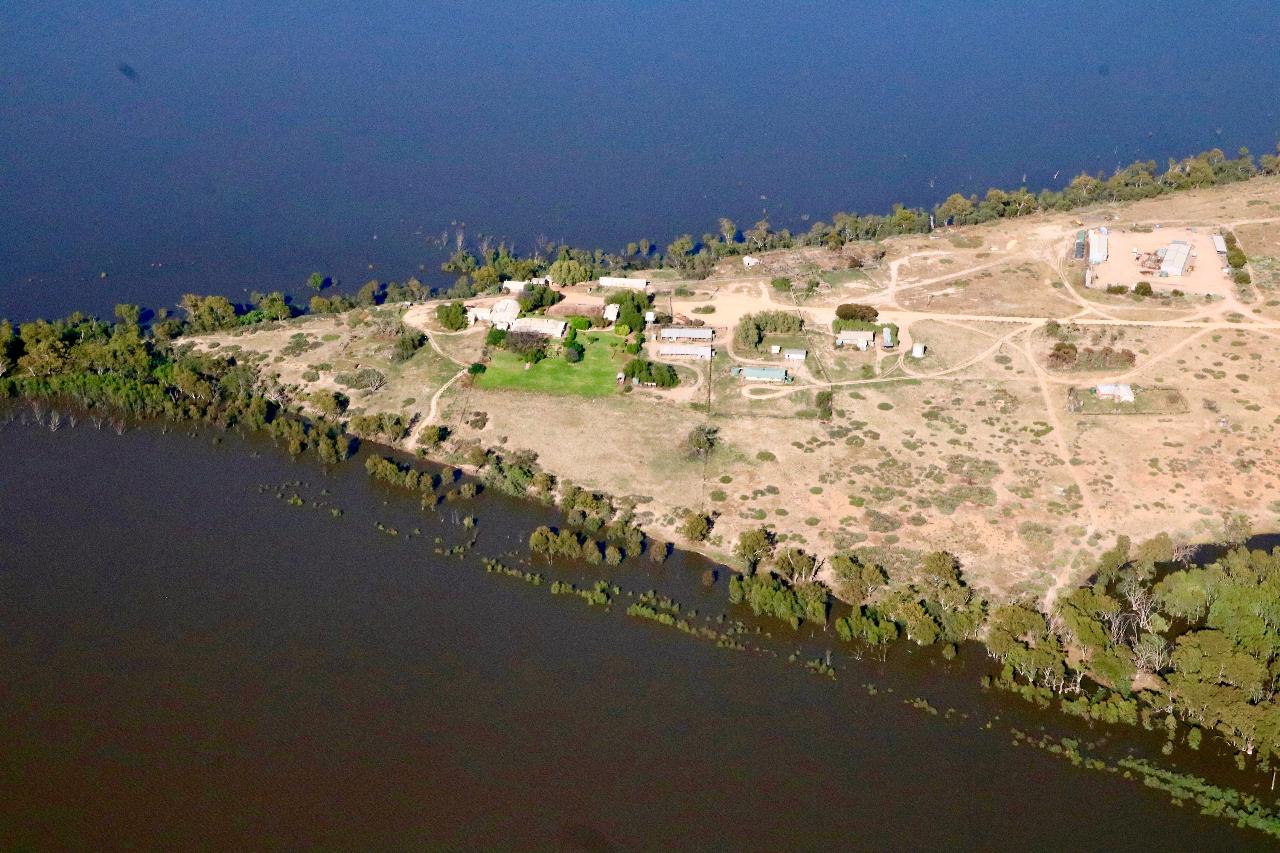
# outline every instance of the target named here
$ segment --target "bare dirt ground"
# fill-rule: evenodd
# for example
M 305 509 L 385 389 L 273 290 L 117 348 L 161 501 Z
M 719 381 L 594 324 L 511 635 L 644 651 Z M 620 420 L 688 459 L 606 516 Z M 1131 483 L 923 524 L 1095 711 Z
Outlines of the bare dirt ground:
M 458 373 L 479 355 L 483 331 L 449 334 L 435 327 L 433 306 L 413 306 L 401 319 L 426 331 L 432 343 L 395 377 L 395 390 L 358 399 L 369 410 L 383 406 L 451 426 L 457 441 L 536 451 L 546 469 L 579 485 L 633 498 L 653 534 L 673 539 L 685 508 L 717 513 L 712 538 L 698 548 L 726 558 L 741 531 L 767 523 L 781 538 L 826 556 L 846 548 L 871 545 L 890 561 L 940 547 L 957 553 L 973 581 L 998 596 L 1050 597 L 1087 574 L 1097 555 L 1123 533 L 1139 541 L 1161 531 L 1192 542 L 1213 539 L 1226 511 L 1245 512 L 1260 531 L 1280 525 L 1280 454 L 1275 453 L 1280 399 L 1280 180 L 1266 178 L 1227 188 L 884 241 L 882 262 L 855 275 L 833 274 L 848 262 L 823 248 L 763 254 L 760 268 L 725 261 L 707 281 L 686 283 L 695 296 L 675 296 L 673 282 L 661 281 L 659 307 L 702 319 L 717 330 L 715 361 L 683 365 L 685 384 L 667 393 L 650 388 L 591 402 L 522 392 L 476 390 Z M 1226 290 L 1220 298 L 1139 299 L 1083 289 L 1083 274 L 1067 258 L 1078 228 L 1136 223 L 1234 229 L 1258 282 L 1253 295 Z M 301 389 L 327 387 L 340 364 L 373 363 L 378 351 L 367 327 L 309 318 L 280 330 L 202 338 L 265 353 L 267 366 Z M 807 321 L 803 341 L 810 354 L 789 386 L 752 385 L 730 376 L 734 364 L 772 363 L 766 351 L 737 352 L 732 331 L 743 315 L 767 309 L 795 310 Z M 1069 411 L 1070 392 L 1108 381 L 1176 391 L 1187 405 L 1168 414 L 1092 414 Z M 901 342 L 893 352 L 836 351 L 830 325 L 838 303 L 869 303 L 900 328 Z M 1109 346 L 1134 352 L 1134 365 L 1111 370 L 1060 370 L 1050 366 L 1050 319 L 1082 346 Z M 706 461 L 692 459 L 683 446 L 690 429 L 707 421 L 719 428 L 722 443 Z M 833 278 L 810 296 L 773 290 L 772 276 L 822 274 Z M 322 346 L 299 357 L 280 356 L 294 330 L 316 335 Z M 817 393 L 832 391 L 833 418 L 818 419 Z M 333 366 L 311 382 L 302 373 L 321 360 Z M 466 424 L 477 410 L 489 416 L 479 432 Z M 917 340 L 929 348 L 922 360 L 908 354 Z M 710 303 L 713 314 L 690 313 Z
M 1116 284 L 1131 287 L 1139 281 L 1146 281 L 1153 289 L 1166 291 L 1177 289 L 1189 294 L 1226 297 L 1235 291 L 1235 286 L 1228 275 L 1222 271 L 1225 262 L 1218 257 L 1212 241 L 1213 231 L 1207 228 L 1175 227 L 1137 231 L 1121 227 L 1110 229 L 1107 260 L 1096 267 L 1094 287 L 1102 288 Z M 1140 255 L 1147 255 L 1170 245 L 1174 240 L 1189 243 L 1195 254 L 1183 275 L 1162 278 L 1150 270 L 1146 274 L 1134 256 L 1135 249 Z

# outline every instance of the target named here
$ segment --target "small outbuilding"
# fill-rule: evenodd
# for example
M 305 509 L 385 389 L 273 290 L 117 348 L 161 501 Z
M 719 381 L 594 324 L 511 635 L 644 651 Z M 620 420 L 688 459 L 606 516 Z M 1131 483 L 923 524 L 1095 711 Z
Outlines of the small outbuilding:
M 911 356 L 916 359 L 920 359 L 925 356 L 927 349 L 926 345 L 920 342 L 916 342 L 912 344 Z
M 509 280 L 501 283 L 502 290 L 514 294 L 521 293 L 532 286 L 532 282 L 526 281 Z
M 1225 258 L 1228 250 L 1224 237 L 1221 235 L 1213 235 L 1212 240 L 1217 254 Z
M 1135 395 L 1132 386 L 1128 384 L 1098 384 L 1095 389 L 1097 399 L 1123 403 L 1135 403 Z
M 758 266 L 763 262 L 759 258 L 749 255 L 744 255 L 742 260 L 744 268 L 750 269 Z
M 606 305 L 603 312 L 603 319 L 609 323 L 614 323 L 618 320 L 620 312 L 620 305 L 615 303 Z
M 807 350 L 796 348 L 783 349 L 781 353 L 784 360 L 793 361 L 804 361 L 807 356 Z
M 886 350 L 891 350 L 895 348 L 896 344 L 894 336 L 894 329 L 890 326 L 884 326 L 882 329 L 882 348 Z

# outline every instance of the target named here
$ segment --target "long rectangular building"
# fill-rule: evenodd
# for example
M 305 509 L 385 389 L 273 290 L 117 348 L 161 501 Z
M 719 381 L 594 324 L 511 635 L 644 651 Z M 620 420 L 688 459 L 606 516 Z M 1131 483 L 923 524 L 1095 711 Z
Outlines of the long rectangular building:
M 660 331 L 659 335 L 662 340 L 705 340 L 709 341 L 714 339 L 714 329 L 702 327 L 665 327 Z
M 568 325 L 565 321 L 542 317 L 526 317 L 517 319 L 511 322 L 509 330 L 513 332 L 531 332 L 548 336 L 556 339 L 563 338 Z
M 747 381 L 770 382 L 779 382 L 786 383 L 791 382 L 791 377 L 788 371 L 783 368 L 757 367 L 735 367 L 731 369 L 731 374 Z
M 658 355 L 662 357 L 681 358 L 693 358 L 703 360 L 711 360 L 714 355 L 714 348 L 708 345 L 662 344 L 658 348 Z
M 1109 252 L 1109 239 L 1107 229 L 1104 227 L 1089 231 L 1088 236 L 1088 264 L 1093 265 L 1102 263 L 1107 260 Z
M 1173 241 L 1164 251 L 1159 273 L 1160 277 L 1177 276 L 1182 276 L 1189 261 L 1191 248 L 1189 244 L 1184 241 Z

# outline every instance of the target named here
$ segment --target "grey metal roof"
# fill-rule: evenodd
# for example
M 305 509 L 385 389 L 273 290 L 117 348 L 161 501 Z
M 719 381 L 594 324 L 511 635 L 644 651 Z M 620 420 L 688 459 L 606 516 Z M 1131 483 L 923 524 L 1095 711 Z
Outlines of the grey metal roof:
M 661 330 L 660 337 L 669 340 L 685 339 L 690 340 L 712 340 L 714 336 L 714 329 L 702 327 L 666 327 Z

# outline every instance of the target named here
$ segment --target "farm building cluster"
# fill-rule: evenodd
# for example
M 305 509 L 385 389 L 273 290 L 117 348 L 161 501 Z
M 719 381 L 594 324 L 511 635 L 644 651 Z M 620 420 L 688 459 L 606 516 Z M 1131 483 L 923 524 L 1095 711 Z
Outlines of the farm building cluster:
M 1227 247 L 1222 236 L 1197 228 L 1149 228 L 1115 229 L 1104 226 L 1077 233 L 1072 252 L 1073 258 L 1087 260 L 1085 286 L 1098 289 L 1119 288 L 1129 289 L 1144 281 L 1157 292 L 1178 292 L 1211 298 L 1223 296 L 1231 290 L 1230 269 L 1226 262 Z

